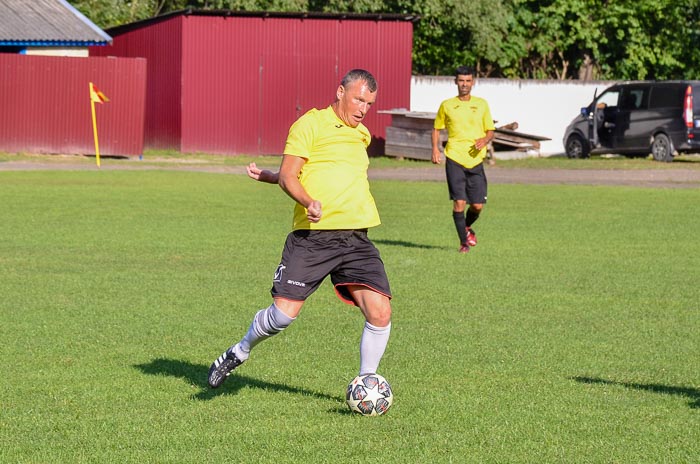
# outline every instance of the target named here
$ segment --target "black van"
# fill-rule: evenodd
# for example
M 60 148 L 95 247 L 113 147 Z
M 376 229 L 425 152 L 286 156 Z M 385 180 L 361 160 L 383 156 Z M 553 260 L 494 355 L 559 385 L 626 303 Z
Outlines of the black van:
M 667 81 L 649 82 L 641 81 L 613 85 L 597 96 L 589 106 L 581 109 L 580 115 L 575 118 L 567 128 L 563 139 L 566 153 L 569 158 L 587 158 L 590 154 L 603 153 L 614 153 L 629 156 L 647 156 L 650 152 L 656 161 L 671 161 L 678 153 L 700 153 L 700 81 Z

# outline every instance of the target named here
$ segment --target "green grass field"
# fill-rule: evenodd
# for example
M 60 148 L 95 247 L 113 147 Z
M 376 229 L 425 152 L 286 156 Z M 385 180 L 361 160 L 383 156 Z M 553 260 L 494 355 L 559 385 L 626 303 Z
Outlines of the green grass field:
M 397 399 L 386 417 L 364 418 L 347 413 L 343 391 L 358 369 L 358 344 L 363 322 L 359 312 L 336 299 L 328 282 L 311 299 L 290 329 L 258 346 L 249 361 L 217 391 L 206 387 L 206 374 L 212 360 L 244 333 L 255 311 L 270 304 L 269 288 L 291 220 L 291 202 L 277 187 L 255 183 L 240 175 L 153 171 L 86 171 L 82 172 L 0 172 L 0 463 L 47 463 L 247 462 L 254 463 L 681 463 L 698 462 L 700 454 L 700 237 L 700 189 L 675 190 L 577 186 L 491 185 L 488 208 L 476 226 L 480 244 L 467 255 L 459 255 L 444 183 L 376 181 L 372 186 L 384 223 L 370 234 L 382 253 L 394 291 L 393 333 L 380 370 L 392 384 Z

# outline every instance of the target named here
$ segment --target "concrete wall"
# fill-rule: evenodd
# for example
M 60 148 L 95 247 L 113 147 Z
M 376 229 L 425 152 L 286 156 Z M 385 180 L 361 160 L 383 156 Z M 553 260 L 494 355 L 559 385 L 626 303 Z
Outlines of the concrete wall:
M 614 81 L 592 81 L 520 80 L 479 78 L 472 91 L 473 95 L 485 98 L 488 102 L 497 127 L 516 121 L 519 125 L 518 132 L 547 137 L 553 140 L 541 142 L 540 155 L 549 156 L 564 153 L 563 138 L 566 127 L 579 112 L 581 107 L 586 106 L 592 101 L 595 90 L 598 89 L 598 95 Z M 437 112 L 439 105 L 443 100 L 457 95 L 457 89 L 452 76 L 412 76 L 410 111 L 427 112 Z

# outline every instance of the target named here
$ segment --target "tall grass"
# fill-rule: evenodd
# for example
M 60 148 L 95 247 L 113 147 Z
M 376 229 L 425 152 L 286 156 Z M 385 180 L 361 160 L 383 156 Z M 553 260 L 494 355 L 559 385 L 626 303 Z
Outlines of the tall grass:
M 386 417 L 366 418 L 349 415 L 344 404 L 344 388 L 357 371 L 362 318 L 356 310 L 337 301 L 328 283 L 311 297 L 297 321 L 286 331 L 258 346 L 250 359 L 218 390 L 207 389 L 206 375 L 210 362 L 244 333 L 255 311 L 270 304 L 269 287 L 291 219 L 291 202 L 277 187 L 254 183 L 243 176 L 178 172 L 1 172 L 0 181 L 0 462 L 427 462 L 555 462 L 618 463 L 694 462 L 700 455 L 700 381 L 698 363 L 700 300 L 697 277 L 700 263 L 700 190 L 660 190 L 609 187 L 493 185 L 484 215 L 475 226 L 480 242 L 468 255 L 459 255 L 445 184 L 377 181 L 372 185 L 384 224 L 370 233 L 382 253 L 392 283 L 394 313 L 392 338 L 379 370 L 393 385 L 397 401 Z

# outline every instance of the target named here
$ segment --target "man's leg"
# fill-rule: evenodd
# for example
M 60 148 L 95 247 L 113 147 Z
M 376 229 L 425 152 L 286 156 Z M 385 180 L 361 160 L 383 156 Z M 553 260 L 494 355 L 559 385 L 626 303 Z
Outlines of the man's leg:
M 299 313 L 304 301 L 292 301 L 279 298 L 275 298 L 273 304 L 267 308 L 257 312 L 246 334 L 240 342 L 234 346 L 233 350 L 237 357 L 242 361 L 247 360 L 250 354 L 251 349 L 262 341 L 279 333 L 291 324 Z
M 213 388 L 218 388 L 234 369 L 247 360 L 253 347 L 262 341 L 279 333 L 293 322 L 301 309 L 304 301 L 295 301 L 283 300 L 276 298 L 274 303 L 270 306 L 257 312 L 247 332 L 240 342 L 227 349 L 210 367 L 208 378 L 209 385 Z
M 478 219 L 484 205 L 479 203 L 471 204 L 468 209 L 465 220 L 466 227 L 471 227 L 474 222 Z
M 347 288 L 364 315 L 366 320 L 364 327 L 360 344 L 360 374 L 376 373 L 389 339 L 391 328 L 391 306 L 389 298 L 364 286 L 352 285 Z
M 453 202 L 452 217 L 460 242 L 460 253 L 465 253 L 469 251 L 469 247 L 467 244 L 467 227 L 464 213 L 467 202 L 467 174 L 464 167 L 448 158 L 446 161 L 446 176 L 450 198 Z
M 477 244 L 477 240 L 476 235 L 474 231 L 471 227 L 478 218 L 483 208 L 483 204 L 478 203 L 470 205 L 467 211 L 465 222 L 465 228 L 466 242 L 468 246 L 472 247 Z
M 468 200 L 470 204 L 466 214 L 465 222 L 466 226 L 467 242 L 468 246 L 475 246 L 477 242 L 476 235 L 472 227 L 480 215 L 486 202 L 487 196 L 487 181 L 483 164 L 481 164 L 467 171 L 467 180 L 466 191 Z
M 467 234 L 466 229 L 468 228 L 464 212 L 466 207 L 466 200 L 454 200 L 453 203 L 453 221 L 455 225 L 459 238 L 461 246 L 467 244 Z

